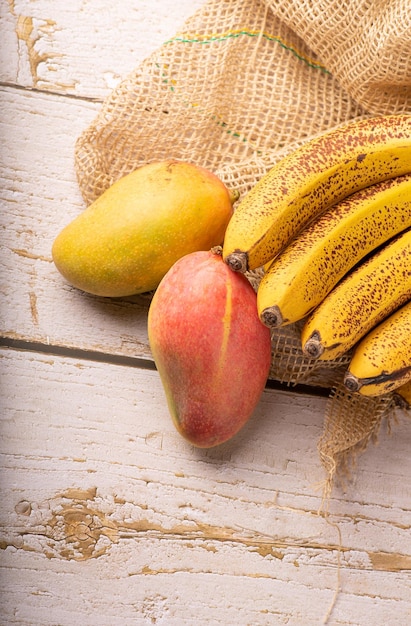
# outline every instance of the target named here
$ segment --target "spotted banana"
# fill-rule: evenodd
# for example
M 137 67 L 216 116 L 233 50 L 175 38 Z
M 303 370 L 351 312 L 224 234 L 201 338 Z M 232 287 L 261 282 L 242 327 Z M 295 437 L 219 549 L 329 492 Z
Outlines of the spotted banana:
M 383 180 L 411 172 L 411 115 L 387 115 L 357 120 L 336 128 L 308 141 L 299 148 L 282 159 L 257 182 L 240 203 L 230 220 L 226 231 L 223 249 L 223 258 L 233 270 L 242 272 L 260 267 L 275 257 L 308 222 L 323 211 L 355 191 Z
M 409 301 L 380 324 L 361 340 L 354 352 L 348 369 L 344 377 L 344 384 L 350 392 L 357 392 L 366 396 L 377 396 L 393 391 L 411 380 L 411 301 Z
M 302 231 L 285 250 L 276 257 L 264 274 L 258 287 L 257 304 L 260 317 L 263 323 L 271 328 L 298 321 L 308 315 L 325 297 L 343 276 L 366 255 L 411 225 L 411 174 L 380 182 L 354 193 L 332 207 Z
M 301 342 L 303 351 L 306 356 L 326 361 L 336 359 L 351 349 L 368 332 L 411 298 L 411 228 L 403 233 L 372 254 L 349 273 L 326 297 L 307 319 L 301 331 Z

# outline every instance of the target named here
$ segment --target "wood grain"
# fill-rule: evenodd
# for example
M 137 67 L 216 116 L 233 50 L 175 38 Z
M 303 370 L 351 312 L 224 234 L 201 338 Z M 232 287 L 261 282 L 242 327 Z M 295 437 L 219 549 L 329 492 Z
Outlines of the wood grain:
M 101 99 L 147 56 L 175 33 L 194 12 L 204 4 L 204 0 L 133 0 L 111 5 L 103 0 L 73 0 L 68 3 L 45 0 L 27 1 L 9 0 L 0 7 L 2 23 L 2 37 L 7 53 L 7 63 L 2 67 L 1 78 L 3 82 L 46 91 L 86 98 Z
M 143 607 L 150 597 L 157 599 L 166 623 L 195 623 L 195 619 L 227 623 L 238 610 L 241 623 L 271 624 L 275 613 L 280 624 L 293 616 L 295 624 L 319 623 L 335 589 L 339 537 L 335 527 L 318 514 L 322 496 L 314 488 L 323 476 L 315 451 L 325 400 L 267 390 L 252 420 L 235 439 L 211 451 L 196 450 L 180 438 L 167 415 L 157 372 L 6 350 L 2 352 L 5 394 L 2 429 L 3 487 L 6 491 L 1 510 L 2 546 L 5 550 L 3 589 L 9 598 L 7 607 L 19 606 L 20 623 L 41 624 L 52 595 L 63 596 L 65 584 L 76 596 L 82 581 L 89 580 L 80 595 L 88 601 L 84 607 L 73 605 L 77 618 L 87 623 L 112 624 L 121 602 L 123 619 L 133 620 L 133 605 Z M 409 533 L 410 510 L 405 511 L 403 498 L 389 486 L 411 469 L 408 455 L 410 431 L 404 423 L 391 438 L 383 436 L 385 454 L 382 463 L 373 449 L 346 494 L 335 495 L 330 506 L 342 534 L 343 591 L 335 610 L 335 619 L 347 619 L 353 599 L 375 620 L 388 619 L 394 597 L 398 619 L 404 619 L 410 608 L 408 590 L 411 559 L 404 551 Z M 30 587 L 34 611 L 30 622 L 21 605 L 17 574 Z M 53 623 L 71 624 L 63 607 L 58 608 Z M 375 483 L 377 462 L 380 466 L 379 489 L 369 487 Z M 142 612 L 137 623 L 150 623 Z M 19 390 L 12 385 L 17 373 Z M 260 601 L 250 602 L 255 593 Z M 74 583 L 73 572 L 81 579 Z

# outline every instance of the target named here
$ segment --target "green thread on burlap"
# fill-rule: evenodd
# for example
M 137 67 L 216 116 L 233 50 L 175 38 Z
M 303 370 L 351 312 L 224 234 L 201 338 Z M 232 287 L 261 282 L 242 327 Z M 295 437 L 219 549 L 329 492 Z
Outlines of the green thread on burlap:
M 292 46 L 283 41 L 281 37 L 259 31 L 241 30 L 229 31 L 220 34 L 187 36 L 177 36 L 166 41 L 163 45 L 168 45 L 172 43 L 209 44 L 243 36 L 261 38 L 277 43 L 284 49 L 292 53 L 297 58 L 313 69 L 317 69 L 327 74 L 331 73 L 327 70 L 325 66 L 305 56 Z

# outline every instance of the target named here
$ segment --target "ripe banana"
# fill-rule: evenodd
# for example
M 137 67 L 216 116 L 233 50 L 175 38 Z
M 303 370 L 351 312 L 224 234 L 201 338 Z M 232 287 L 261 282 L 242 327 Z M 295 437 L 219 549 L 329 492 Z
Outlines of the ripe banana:
M 366 396 L 378 396 L 394 390 L 411 380 L 411 300 L 375 328 L 359 343 L 354 352 L 348 369 L 344 377 L 344 383 L 349 391 L 356 392 Z
M 303 352 L 306 356 L 326 361 L 335 359 L 347 352 L 370 330 L 411 298 L 411 229 L 408 229 L 368 257 L 349 273 L 326 297 L 307 319 L 301 331 L 301 340 Z
M 327 132 L 309 141 L 282 159 L 249 191 L 232 216 L 226 231 L 223 249 L 223 258 L 233 270 L 245 272 L 262 266 L 277 255 L 304 226 L 316 216 L 351 193 L 380 181 L 411 172 L 411 115 L 388 115 L 354 121 Z
M 258 288 L 257 303 L 260 319 L 267 327 L 275 327 L 299 321 L 311 312 L 325 297 L 343 276 L 370 252 L 411 225 L 411 175 L 405 175 L 372 185 L 349 196 L 332 207 L 302 231 L 286 249 L 275 258 L 262 278 Z

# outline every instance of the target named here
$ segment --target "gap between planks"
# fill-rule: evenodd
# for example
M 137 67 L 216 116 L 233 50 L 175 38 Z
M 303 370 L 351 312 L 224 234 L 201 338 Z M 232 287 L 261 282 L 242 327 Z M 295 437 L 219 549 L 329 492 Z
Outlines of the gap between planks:
M 125 355 L 109 353 L 70 347 L 7 337 L 0 337 L 0 347 L 15 350 L 21 352 L 33 352 L 89 361 L 156 371 L 156 364 L 152 360 L 140 357 L 133 357 Z M 292 391 L 299 394 L 317 397 L 329 397 L 331 389 L 320 387 L 315 387 L 298 383 L 294 385 L 290 385 L 271 379 L 267 380 L 265 388 L 280 391 Z

